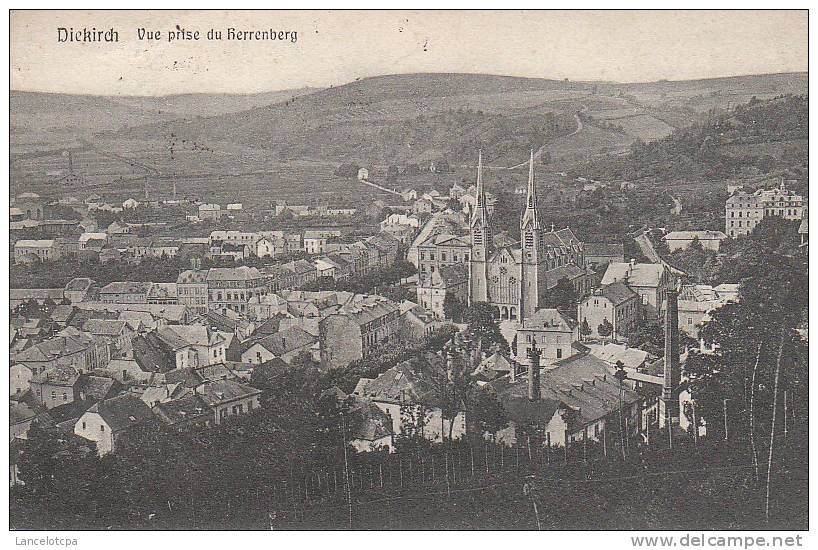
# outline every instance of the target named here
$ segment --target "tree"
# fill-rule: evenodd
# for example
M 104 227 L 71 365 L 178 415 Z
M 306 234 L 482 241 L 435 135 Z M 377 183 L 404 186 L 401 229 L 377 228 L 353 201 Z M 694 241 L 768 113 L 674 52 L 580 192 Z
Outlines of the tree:
M 562 311 L 571 313 L 573 315 L 576 310 L 577 296 L 574 287 L 567 278 L 563 277 L 558 280 L 555 286 L 547 291 L 546 298 L 546 307 L 558 309 Z
M 485 350 L 493 346 L 498 346 L 501 353 L 508 354 L 509 350 L 508 343 L 503 336 L 496 320 L 499 315 L 496 307 L 486 302 L 476 302 L 466 309 L 463 316 L 463 320 L 467 323 L 466 333 L 471 342 L 476 346 Z
M 453 321 L 453 322 L 458 323 L 462 322 L 464 313 L 466 309 L 466 305 L 455 297 L 453 293 L 447 292 L 444 298 L 443 306 L 445 318 Z
M 583 338 L 586 338 L 592 334 L 592 330 L 587 320 L 587 318 L 584 318 L 580 326 L 580 333 Z
M 604 338 L 609 337 L 612 333 L 614 328 L 611 322 L 606 318 L 604 318 L 602 323 L 598 326 L 597 330 L 598 334 Z

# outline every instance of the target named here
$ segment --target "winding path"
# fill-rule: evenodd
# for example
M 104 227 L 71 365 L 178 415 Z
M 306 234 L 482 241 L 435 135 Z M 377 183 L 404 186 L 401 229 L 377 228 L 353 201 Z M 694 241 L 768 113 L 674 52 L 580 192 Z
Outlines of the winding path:
M 582 131 L 584 126 L 579 114 L 585 112 L 589 109 L 585 104 L 581 104 L 580 110 L 574 114 L 575 120 L 577 125 L 576 129 L 569 134 L 556 138 L 559 139 L 564 139 L 572 137 Z M 528 166 L 529 161 L 525 161 L 508 167 L 484 165 L 484 168 L 495 170 L 514 170 Z M 539 159 L 550 144 L 551 143 L 545 143 L 534 152 L 534 160 Z M 476 166 L 472 165 L 463 165 L 462 168 L 476 169 Z

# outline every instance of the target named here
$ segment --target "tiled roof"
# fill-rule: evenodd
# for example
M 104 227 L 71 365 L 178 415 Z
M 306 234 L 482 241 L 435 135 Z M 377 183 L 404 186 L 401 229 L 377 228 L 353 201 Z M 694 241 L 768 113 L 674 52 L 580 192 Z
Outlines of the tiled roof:
M 132 394 L 126 394 L 101 401 L 92 406 L 88 412 L 98 413 L 105 421 L 114 433 L 138 425 L 145 423 L 153 418 L 150 408 L 138 397 Z
M 201 396 L 202 400 L 210 406 L 215 406 L 219 404 L 247 397 L 260 394 L 261 391 L 244 384 L 229 380 L 219 380 L 202 384 L 196 388 L 196 394 Z
M 601 282 L 602 285 L 607 285 L 616 281 L 627 279 L 628 286 L 635 286 L 658 287 L 665 272 L 665 267 L 660 264 L 654 264 L 638 263 L 632 264 L 625 262 L 617 262 L 609 264 Z
M 602 287 L 602 295 L 612 302 L 615 307 L 633 298 L 638 298 L 637 294 L 621 281 L 618 281 Z

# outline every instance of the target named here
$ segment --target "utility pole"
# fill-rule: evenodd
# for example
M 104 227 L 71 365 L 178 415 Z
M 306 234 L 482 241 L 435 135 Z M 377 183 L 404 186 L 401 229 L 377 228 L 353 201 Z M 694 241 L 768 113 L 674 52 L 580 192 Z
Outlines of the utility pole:
M 525 483 L 523 486 L 523 494 L 529 497 L 529 499 L 532 504 L 534 512 L 538 530 L 542 530 L 541 522 L 539 516 L 537 504 L 533 494 L 533 489 L 529 483 Z
M 345 423 L 343 413 L 341 413 L 341 430 L 343 449 L 344 457 L 345 479 L 347 490 L 348 516 L 348 528 L 352 530 L 353 518 L 351 492 L 349 473 L 348 455 L 346 438 L 345 433 Z

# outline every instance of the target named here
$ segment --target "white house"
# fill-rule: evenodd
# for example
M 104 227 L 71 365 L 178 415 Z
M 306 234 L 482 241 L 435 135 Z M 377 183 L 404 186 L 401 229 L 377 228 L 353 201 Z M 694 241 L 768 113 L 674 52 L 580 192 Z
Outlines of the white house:
M 124 433 L 133 428 L 151 422 L 154 417 L 150 409 L 140 398 L 133 394 L 128 393 L 101 401 L 95 404 L 78 419 L 74 426 L 74 434 L 96 443 L 98 453 L 102 456 L 115 451 L 117 442 Z

